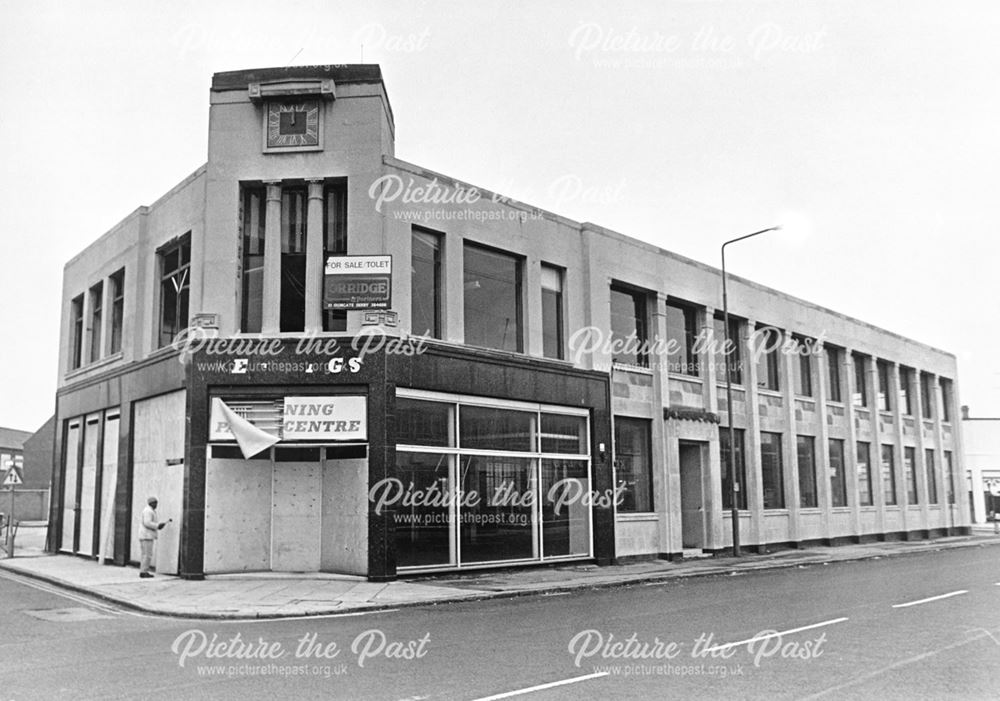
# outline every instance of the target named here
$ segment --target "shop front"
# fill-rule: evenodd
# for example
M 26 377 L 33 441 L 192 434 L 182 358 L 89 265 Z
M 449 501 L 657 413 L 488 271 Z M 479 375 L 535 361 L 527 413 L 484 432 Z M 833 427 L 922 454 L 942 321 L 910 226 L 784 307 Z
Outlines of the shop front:
M 211 357 L 201 351 L 190 360 L 188 404 L 189 428 L 180 560 L 181 575 L 194 579 L 210 573 L 263 570 L 340 572 L 386 581 L 402 573 L 580 560 L 609 564 L 614 556 L 610 423 L 607 377 L 563 364 L 453 347 L 431 347 L 409 354 L 354 349 L 328 343 L 321 352 L 306 351 L 290 340 L 276 347 L 266 362 L 244 357 Z

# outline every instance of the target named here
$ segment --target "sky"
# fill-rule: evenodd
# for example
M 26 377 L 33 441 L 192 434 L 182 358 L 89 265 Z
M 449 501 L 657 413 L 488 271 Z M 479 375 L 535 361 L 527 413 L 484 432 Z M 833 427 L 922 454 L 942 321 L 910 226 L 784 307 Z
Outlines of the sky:
M 1000 64 L 1000 2 L 881 0 L 686 0 L 671 2 L 490 1 L 466 2 L 68 2 L 0 0 L 0 244 L 5 265 L 0 277 L 0 320 L 8 332 L 0 350 L 0 425 L 34 431 L 54 412 L 63 264 L 140 205 L 150 204 L 206 161 L 209 87 L 212 73 L 246 68 L 366 62 L 380 64 L 396 121 L 397 157 L 578 221 L 590 221 L 715 266 L 724 240 L 780 223 L 786 230 L 729 248 L 728 269 L 737 274 L 953 353 L 959 358 L 960 401 L 976 416 L 1000 416 L 1000 378 L 997 271 L 1000 267 L 998 172 L 1000 101 L 995 75 Z

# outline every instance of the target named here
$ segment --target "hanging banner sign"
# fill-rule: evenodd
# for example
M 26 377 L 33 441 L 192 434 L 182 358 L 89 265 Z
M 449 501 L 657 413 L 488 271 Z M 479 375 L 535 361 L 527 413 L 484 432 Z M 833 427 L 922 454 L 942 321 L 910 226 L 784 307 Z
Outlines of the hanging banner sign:
M 367 441 L 366 396 L 331 396 L 323 397 L 311 396 L 293 397 L 289 396 L 284 398 L 284 406 L 282 432 L 283 440 L 334 440 L 341 441 L 348 440 Z
M 370 256 L 331 256 L 326 259 L 324 282 L 324 308 L 330 310 L 348 310 L 389 309 L 391 302 L 391 289 L 392 257 L 388 255 L 374 255 Z

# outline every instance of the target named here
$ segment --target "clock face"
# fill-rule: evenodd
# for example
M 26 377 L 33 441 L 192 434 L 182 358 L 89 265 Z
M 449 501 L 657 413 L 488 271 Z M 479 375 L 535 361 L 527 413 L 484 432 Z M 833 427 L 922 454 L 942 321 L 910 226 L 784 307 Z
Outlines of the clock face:
M 320 104 L 316 101 L 282 103 L 274 102 L 268 104 L 266 115 L 266 147 L 271 148 L 284 148 L 317 147 L 320 143 Z

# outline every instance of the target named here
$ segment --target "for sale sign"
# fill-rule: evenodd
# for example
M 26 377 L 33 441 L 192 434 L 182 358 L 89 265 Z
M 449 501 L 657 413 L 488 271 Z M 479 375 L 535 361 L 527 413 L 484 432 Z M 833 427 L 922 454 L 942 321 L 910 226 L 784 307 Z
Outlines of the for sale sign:
M 348 310 L 389 309 L 391 302 L 391 286 L 392 258 L 388 255 L 373 255 L 371 256 L 332 256 L 327 258 L 325 269 L 324 290 L 324 308 L 330 310 Z

